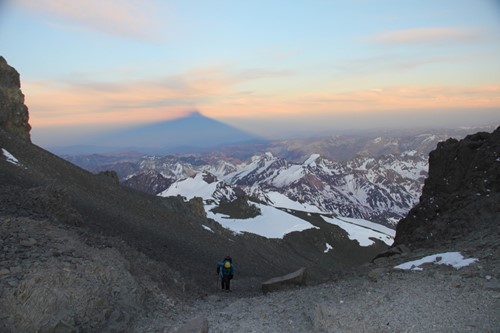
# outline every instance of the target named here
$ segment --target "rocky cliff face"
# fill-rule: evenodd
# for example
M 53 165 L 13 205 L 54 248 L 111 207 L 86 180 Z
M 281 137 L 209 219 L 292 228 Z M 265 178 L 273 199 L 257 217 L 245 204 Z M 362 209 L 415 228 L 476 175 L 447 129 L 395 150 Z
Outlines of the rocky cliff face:
M 429 164 L 429 176 L 425 183 L 420 201 L 398 225 L 395 241 L 395 245 L 406 244 L 411 246 L 422 245 L 430 245 L 454 241 L 474 232 L 491 233 L 497 233 L 500 220 L 500 126 L 492 133 L 482 132 L 468 136 L 460 141 L 450 139 L 437 145 L 437 149 L 430 153 Z
M 31 127 L 28 122 L 29 116 L 27 107 L 24 103 L 24 96 L 20 89 L 20 75 L 13 67 L 9 66 L 4 58 L 0 55 L 0 128 L 25 140 L 31 142 L 30 135 Z

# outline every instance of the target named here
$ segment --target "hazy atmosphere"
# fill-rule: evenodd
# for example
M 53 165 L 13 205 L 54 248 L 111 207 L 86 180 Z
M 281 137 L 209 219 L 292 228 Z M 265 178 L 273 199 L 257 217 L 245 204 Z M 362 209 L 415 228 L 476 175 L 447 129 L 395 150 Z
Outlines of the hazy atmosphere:
M 282 136 L 374 127 L 447 126 L 468 126 L 500 123 L 500 4 L 495 0 L 453 1 L 266 1 L 236 2 L 232 1 L 92 0 L 59 1 L 53 0 L 0 1 L 0 54 L 21 73 L 22 87 L 30 113 L 33 141 L 39 145 L 76 144 L 83 138 L 117 127 L 126 127 L 178 118 L 197 110 L 203 115 L 264 137 L 275 138 Z

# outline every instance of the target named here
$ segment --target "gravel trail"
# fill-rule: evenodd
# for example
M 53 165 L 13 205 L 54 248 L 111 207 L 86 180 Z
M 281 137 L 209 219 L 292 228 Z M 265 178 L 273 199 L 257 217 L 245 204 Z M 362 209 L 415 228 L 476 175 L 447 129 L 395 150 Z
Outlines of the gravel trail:
M 205 317 L 209 323 L 209 332 L 246 332 L 413 332 L 500 332 L 500 285 L 498 273 L 498 260 L 486 250 L 479 262 L 458 270 L 449 266 L 426 265 L 423 271 L 405 271 L 392 269 L 395 260 L 384 260 L 382 264 L 367 265 L 360 271 L 347 275 L 335 282 L 298 289 L 255 296 L 239 295 L 238 290 L 228 294 L 222 292 L 210 295 L 189 304 L 179 304 L 164 311 L 160 308 L 143 319 L 136 328 L 138 332 L 174 332 L 187 321 L 197 317 Z

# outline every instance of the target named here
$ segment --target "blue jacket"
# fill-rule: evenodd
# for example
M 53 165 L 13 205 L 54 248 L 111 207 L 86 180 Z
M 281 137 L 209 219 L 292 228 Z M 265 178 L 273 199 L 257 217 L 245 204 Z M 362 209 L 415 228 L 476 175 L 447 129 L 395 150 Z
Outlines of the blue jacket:
M 220 262 L 217 264 L 217 272 L 221 277 L 228 276 L 233 276 L 234 272 L 233 264 L 229 260 L 225 260 Z M 224 266 L 227 261 L 231 264 L 231 267 L 229 268 L 225 268 Z

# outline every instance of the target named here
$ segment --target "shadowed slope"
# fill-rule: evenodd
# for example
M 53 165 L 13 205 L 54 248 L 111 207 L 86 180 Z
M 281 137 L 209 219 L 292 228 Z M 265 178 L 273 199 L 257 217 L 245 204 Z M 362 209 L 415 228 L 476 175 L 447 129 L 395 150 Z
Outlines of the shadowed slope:
M 0 214 L 23 215 L 45 217 L 65 223 L 78 223 L 96 233 L 121 237 L 132 246 L 154 259 L 168 263 L 173 269 L 178 270 L 187 281 L 187 288 L 212 288 L 215 276 L 214 263 L 227 254 L 231 254 L 242 265 L 238 269 L 238 278 L 246 280 L 244 289 L 255 289 L 263 279 L 289 272 L 303 266 L 311 269 L 311 282 L 323 280 L 342 269 L 365 261 L 382 249 L 378 246 L 359 249 L 340 262 L 336 256 L 326 256 L 316 249 L 320 234 L 343 232 L 333 226 L 301 233 L 300 240 L 292 235 L 284 240 L 270 240 L 251 234 L 235 235 L 204 217 L 196 201 L 188 205 L 178 198 L 162 198 L 149 195 L 117 184 L 112 178 L 102 175 L 94 175 L 36 146 L 13 137 L 9 137 L 0 129 L 0 146 L 16 157 L 21 165 L 13 165 L 0 156 L 0 183 L 2 184 Z M 38 189 L 51 199 L 40 205 L 38 196 L 32 203 L 26 193 Z M 206 231 L 202 225 L 209 225 L 215 232 Z M 348 244 L 356 242 L 346 240 Z
M 260 142 L 265 139 L 205 116 L 195 111 L 184 117 L 176 119 L 132 127 L 107 133 L 90 140 L 83 145 L 63 147 L 53 147 L 49 150 L 59 154 L 75 154 L 105 152 L 134 151 L 154 154 L 167 153 L 173 153 L 197 150 L 212 147 L 252 142 Z

